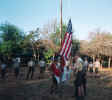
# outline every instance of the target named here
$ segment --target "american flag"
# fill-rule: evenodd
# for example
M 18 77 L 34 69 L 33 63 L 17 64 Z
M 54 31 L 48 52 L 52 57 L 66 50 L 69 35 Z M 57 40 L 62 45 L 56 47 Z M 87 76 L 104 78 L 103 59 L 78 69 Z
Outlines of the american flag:
M 58 69 L 56 66 L 56 64 L 52 63 L 51 66 L 53 72 L 56 79 L 59 84 L 60 82 L 60 76 L 62 72 L 63 71 L 65 71 L 63 69 L 65 65 L 66 60 L 68 60 L 70 56 L 71 52 L 72 44 L 72 25 L 71 20 L 70 18 L 67 28 L 67 32 L 65 33 L 64 40 L 62 42 L 61 48 L 59 53 L 60 53 L 62 59 L 61 60 L 61 66 L 62 70 Z
M 65 33 L 64 40 L 62 41 L 62 46 L 61 46 L 60 54 L 64 59 L 63 60 L 65 64 L 65 61 L 68 60 L 71 54 L 71 48 L 72 48 L 72 23 L 71 23 L 71 18 L 68 23 L 68 21 L 67 32 Z M 63 65 L 65 65 L 63 64 Z M 64 67 L 64 66 L 63 67 Z

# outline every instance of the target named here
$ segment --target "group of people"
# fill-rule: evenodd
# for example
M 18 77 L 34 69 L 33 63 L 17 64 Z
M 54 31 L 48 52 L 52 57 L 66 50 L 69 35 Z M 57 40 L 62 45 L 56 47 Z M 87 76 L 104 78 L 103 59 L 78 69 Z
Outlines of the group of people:
M 36 63 L 31 57 L 31 59 L 28 63 L 28 68 L 27 75 L 26 79 L 29 79 L 29 77 L 32 79 L 34 75 L 36 64 Z M 42 58 L 41 58 L 38 64 L 40 69 L 39 79 L 43 79 L 44 78 L 44 74 L 46 66 L 45 60 Z
M 99 60 L 98 57 L 94 63 L 92 62 L 91 61 L 88 65 L 89 71 L 91 73 L 95 72 L 97 75 L 100 69 L 101 69 L 101 65 Z
M 17 58 L 13 58 L 10 62 L 11 63 L 7 63 L 6 60 L 1 60 L 0 63 L 0 71 L 1 77 L 2 79 L 6 79 L 6 75 L 8 72 L 9 74 L 10 69 L 12 73 L 13 70 L 15 78 L 18 79 L 20 75 L 21 64 L 21 60 L 20 57 L 15 57 Z M 31 57 L 27 63 L 27 72 L 25 76 L 25 79 L 27 80 L 30 79 L 28 78 L 33 79 L 35 70 L 36 64 L 35 60 L 32 58 Z M 39 62 L 39 64 L 38 64 L 40 68 L 40 74 L 39 79 L 42 78 L 45 70 L 45 65 L 46 67 L 45 62 L 42 58 Z M 9 71 L 7 70 L 8 68 L 9 70 Z
M 14 71 L 14 74 L 17 79 L 19 74 L 20 69 L 19 71 L 20 63 L 20 59 L 21 58 L 17 57 L 15 58 L 11 61 L 9 60 L 8 62 L 6 59 L 2 59 L 0 62 L 1 78 L 4 79 L 6 78 L 6 74 L 8 71 L 7 70 L 8 68 L 12 70 L 13 67 Z
M 69 61 L 69 64 L 67 60 L 66 65 L 65 63 L 64 68 L 62 65 L 60 61 L 62 61 L 62 59 L 59 59 L 62 57 L 58 56 L 60 57 L 55 57 L 55 58 L 52 64 L 51 65 L 51 69 L 53 73 L 52 74 L 52 81 L 51 90 L 51 94 L 54 93 L 55 93 L 55 92 L 58 88 L 60 85 L 61 84 L 65 84 L 70 80 L 71 74 L 72 73 L 74 73 L 73 76 L 75 80 L 74 81 L 75 92 L 74 96 L 76 97 L 76 100 L 84 100 L 84 99 L 87 94 L 86 90 L 87 82 L 87 73 L 88 71 L 93 72 L 93 68 L 94 68 L 96 73 L 98 73 L 100 65 L 100 63 L 97 57 L 96 61 L 94 63 L 90 62 L 89 63 L 86 57 L 84 60 L 79 56 L 81 55 L 77 54 L 76 54 L 73 60 L 74 60 L 74 63 L 70 63 Z
M 83 61 L 79 54 L 76 54 L 73 60 L 73 62 L 67 61 L 64 63 L 63 62 L 63 58 L 60 56 L 59 55 L 54 57 L 54 59 L 50 67 L 51 68 L 52 76 L 52 81 L 51 90 L 50 94 L 55 93 L 55 92 L 58 88 L 60 84 L 64 84 L 64 85 L 68 83 L 71 77 L 71 73 L 73 73 L 74 81 L 75 92 L 74 96 L 76 97 L 76 100 L 83 100 L 87 93 L 86 92 L 87 79 L 86 75 L 87 77 L 87 72 L 90 71 L 90 73 L 93 73 L 94 70 L 97 74 L 99 72 L 100 64 L 99 60 L 98 59 L 93 63 L 90 61 L 89 63 L 87 58 L 86 57 Z M 28 62 L 27 66 L 28 66 L 27 70 L 26 79 L 32 78 L 30 79 L 32 79 L 34 75 L 35 69 L 36 64 L 33 58 L 31 58 Z M 13 66 L 16 79 L 17 78 L 18 78 L 20 70 L 20 58 L 17 58 L 13 59 Z M 42 78 L 43 78 L 43 74 L 45 71 L 45 65 L 46 67 L 44 59 L 41 59 L 39 63 L 40 69 L 40 74 L 39 79 Z M 1 76 L 3 80 L 5 77 L 5 76 L 7 65 L 3 60 L 0 64 L 1 70 Z

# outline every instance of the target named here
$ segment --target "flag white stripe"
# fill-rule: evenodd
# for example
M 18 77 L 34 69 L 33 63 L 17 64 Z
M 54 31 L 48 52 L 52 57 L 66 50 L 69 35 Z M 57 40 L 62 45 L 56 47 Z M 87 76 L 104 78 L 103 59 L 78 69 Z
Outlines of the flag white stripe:
M 67 60 L 70 56 L 72 46 L 72 43 L 69 49 L 69 51 L 67 55 Z
M 64 57 L 66 54 L 68 49 L 71 42 L 71 34 L 66 48 L 64 53 Z
M 67 51 L 65 55 L 68 60 L 67 54 L 68 55 L 69 52 L 71 52 L 70 49 L 72 41 L 71 40 Z
M 66 44 L 67 40 L 68 40 L 69 34 L 67 32 L 66 38 L 61 51 L 60 55 L 62 55 L 64 51 L 64 49 L 67 49 L 65 48 Z

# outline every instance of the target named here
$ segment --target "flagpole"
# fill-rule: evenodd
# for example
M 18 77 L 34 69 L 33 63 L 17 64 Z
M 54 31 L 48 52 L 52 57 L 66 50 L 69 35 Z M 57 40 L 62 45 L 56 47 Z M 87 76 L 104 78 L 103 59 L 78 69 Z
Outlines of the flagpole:
M 62 0 L 60 0 L 60 49 L 62 46 Z M 62 68 L 61 70 L 62 65 L 60 68 L 61 72 L 60 79 L 60 95 L 62 98 Z M 60 60 L 61 62 L 61 59 Z
M 60 43 L 62 46 L 62 0 L 60 0 Z

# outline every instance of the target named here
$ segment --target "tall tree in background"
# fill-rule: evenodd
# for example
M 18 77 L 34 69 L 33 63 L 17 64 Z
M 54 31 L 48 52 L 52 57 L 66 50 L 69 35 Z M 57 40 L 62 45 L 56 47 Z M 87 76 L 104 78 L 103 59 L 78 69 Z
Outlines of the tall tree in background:
M 20 50 L 23 48 L 20 47 L 22 40 L 23 42 L 24 37 L 24 33 L 17 27 L 16 26 L 9 23 L 3 23 L 5 24 L 1 24 L 0 27 L 0 34 L 1 32 L 0 37 L 1 42 L 0 47 L 0 52 L 4 55 L 9 57 L 18 53 L 19 53 L 23 52 Z
M 57 26 L 56 31 L 56 32 L 51 34 L 50 38 L 51 38 L 55 45 L 60 46 L 60 26 Z M 63 39 L 67 29 L 67 25 L 65 24 L 63 24 L 62 28 L 63 26 L 62 30 L 63 28 L 62 33 L 62 41 Z
M 36 59 L 36 54 L 37 48 L 40 43 L 39 42 L 39 28 L 35 29 L 37 30 L 31 31 L 27 34 L 25 34 L 24 39 L 21 46 L 23 48 L 23 52 L 24 54 L 28 54 L 29 56 L 29 54 L 35 57 Z

